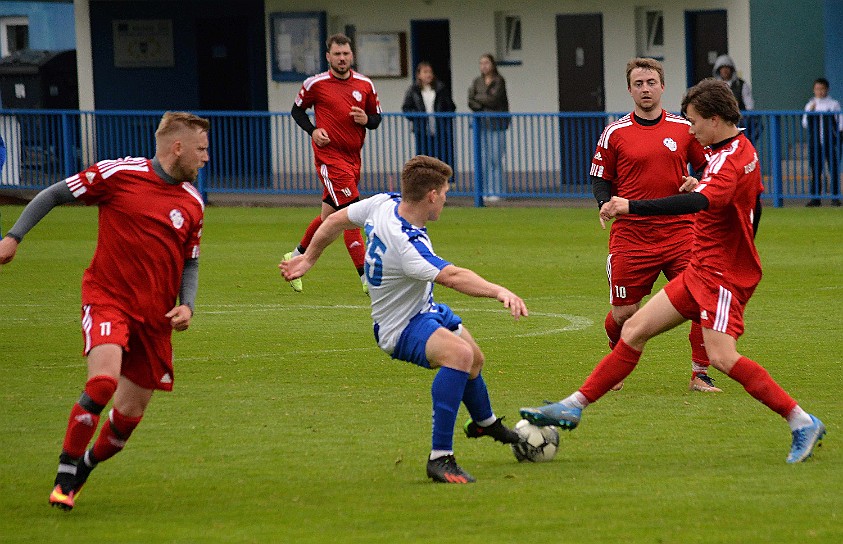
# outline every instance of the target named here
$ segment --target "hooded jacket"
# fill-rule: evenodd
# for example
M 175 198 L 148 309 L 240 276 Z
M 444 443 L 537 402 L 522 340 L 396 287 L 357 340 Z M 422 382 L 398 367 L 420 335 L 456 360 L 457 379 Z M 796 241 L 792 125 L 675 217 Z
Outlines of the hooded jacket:
M 738 102 L 740 110 L 754 110 L 754 101 L 750 84 L 737 76 L 737 70 L 734 62 L 729 55 L 724 54 L 719 56 L 715 61 L 713 68 L 713 77 L 718 80 L 723 80 L 719 73 L 721 67 L 727 66 L 732 68 L 732 75 L 729 80 L 725 80 L 729 85 Z

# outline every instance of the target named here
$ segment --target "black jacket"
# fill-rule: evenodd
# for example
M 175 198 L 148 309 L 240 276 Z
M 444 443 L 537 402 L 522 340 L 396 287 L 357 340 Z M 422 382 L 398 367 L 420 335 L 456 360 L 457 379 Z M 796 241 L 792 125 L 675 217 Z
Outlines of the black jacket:
M 402 106 L 402 112 L 426 112 L 424 103 L 421 92 L 421 88 L 417 83 L 413 83 L 407 91 Z M 456 108 L 450 93 L 443 83 L 437 80 L 434 84 L 434 89 L 436 93 L 434 104 L 434 112 L 454 112 Z

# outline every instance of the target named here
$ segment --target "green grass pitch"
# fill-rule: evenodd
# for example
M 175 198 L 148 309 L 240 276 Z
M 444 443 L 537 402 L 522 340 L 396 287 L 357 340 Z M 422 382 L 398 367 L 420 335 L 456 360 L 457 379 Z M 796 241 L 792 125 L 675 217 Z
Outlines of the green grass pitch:
M 834 209 L 765 209 L 758 240 L 765 276 L 746 312 L 747 332 L 738 344 L 742 353 L 760 362 L 807 410 L 821 417 L 829 430 L 823 446 L 809 462 L 795 466 L 785 464 L 791 436 L 785 422 L 715 370 L 723 395 L 690 393 L 687 325 L 653 340 L 622 392 L 608 395 L 586 411 L 581 428 L 562 435 L 558 457 L 546 464 L 519 464 L 505 445 L 455 436 L 456 458 L 479 482 L 469 486 L 436 485 L 425 479 L 424 464 L 430 441 L 430 384 L 434 373 L 389 359 L 374 345 L 367 302 L 341 242 L 329 248 L 296 295 L 279 277 L 277 261 L 295 245 L 315 208 L 207 208 L 197 312 L 190 330 L 175 335 L 176 380 L 173 394 L 156 393 L 144 420 L 122 454 L 98 467 L 70 514 L 49 508 L 47 503 L 68 414 L 86 379 L 79 327 L 79 282 L 96 242 L 96 209 L 77 207 L 56 208 L 24 241 L 14 262 L 0 271 L 0 542 L 330 542 L 334 543 L 455 542 L 678 543 L 843 542 L 843 370 L 843 214 Z M 507 286 L 524 298 L 532 315 L 516 324 L 494 300 L 470 298 L 438 287 L 435 294 L 459 313 L 487 355 L 485 373 L 496 413 L 515 424 L 519 407 L 561 398 L 577 388 L 607 349 L 602 325 L 608 306 L 604 271 L 607 233 L 601 230 L 594 208 L 448 208 L 429 228 L 438 255 Z M 8 229 L 22 208 L 2 206 L 3 229 Z

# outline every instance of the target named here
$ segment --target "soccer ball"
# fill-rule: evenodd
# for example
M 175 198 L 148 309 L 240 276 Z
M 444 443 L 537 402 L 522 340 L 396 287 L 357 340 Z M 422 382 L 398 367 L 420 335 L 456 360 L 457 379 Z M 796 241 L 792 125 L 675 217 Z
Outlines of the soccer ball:
M 522 419 L 515 425 L 514 430 L 525 438 L 525 442 L 511 445 L 513 453 L 518 461 L 540 462 L 549 461 L 555 457 L 559 443 L 559 434 L 557 429 L 552 426 L 547 426 L 541 427 L 531 424 L 528 420 Z

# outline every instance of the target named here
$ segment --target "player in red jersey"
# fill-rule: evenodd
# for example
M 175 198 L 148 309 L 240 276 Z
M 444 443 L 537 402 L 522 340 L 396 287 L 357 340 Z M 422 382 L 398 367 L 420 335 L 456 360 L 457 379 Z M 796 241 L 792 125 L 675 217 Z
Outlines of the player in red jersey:
M 635 104 L 634 111 L 606 127 L 599 140 L 590 170 L 594 194 L 600 208 L 614 195 L 629 199 L 654 199 L 678 194 L 681 190 L 689 163 L 697 172 L 706 164 L 706 158 L 702 146 L 688 133 L 688 121 L 662 109 L 661 100 L 664 89 L 664 71 L 660 62 L 647 58 L 634 58 L 627 63 L 626 74 L 629 92 Z M 693 219 L 689 216 L 665 216 L 655 217 L 621 216 L 611 226 L 606 269 L 609 283 L 611 310 L 606 317 L 604 325 L 611 349 L 619 341 L 623 323 L 640 308 L 642 299 L 651 293 L 660 272 L 669 280 L 677 276 L 688 264 L 693 234 Z M 691 346 L 692 372 L 689 388 L 693 391 L 720 392 L 706 371 L 709 365 L 699 324 L 692 324 L 689 339 Z M 612 388 L 617 391 L 623 386 L 622 382 Z
M 306 79 L 292 107 L 291 114 L 297 124 L 311 136 L 317 174 L 323 185 L 322 211 L 308 226 L 298 246 L 284 256 L 284 260 L 303 254 L 310 243 L 316 230 L 329 215 L 359 200 L 358 186 L 361 166 L 361 152 L 367 130 L 377 129 L 381 122 L 381 110 L 376 91 L 370 79 L 352 70 L 353 56 L 350 39 L 342 34 L 334 34 L 327 41 L 329 70 Z M 364 277 L 365 246 L 359 229 L 350 229 L 344 232 L 345 245 L 361 280 L 364 292 L 369 293 Z M 299 293 L 302 289 L 302 279 L 289 281 L 293 289 Z M 306 112 L 310 107 L 314 108 L 316 126 L 311 122 Z
M 190 326 L 198 282 L 198 257 L 204 210 L 203 198 L 192 185 L 208 157 L 208 121 L 187 112 L 166 112 L 156 131 L 156 153 L 153 159 L 129 157 L 103 161 L 40 192 L 23 211 L 17 222 L 0 242 L 0 264 L 11 262 L 23 237 L 55 206 L 74 201 L 99 207 L 98 242 L 92 261 L 84 273 L 82 284 L 82 329 L 89 374 L 82 395 L 71 410 L 50 503 L 67 511 L 74 507 L 75 499 L 94 466 L 120 452 L 141 419 L 155 389 L 171 391 L 174 383 L 171 330 L 182 331 Z M 101 413 L 113 397 L 113 404 L 94 444 L 87 448 L 97 428 Z
M 759 161 L 755 148 L 738 127 L 740 112 L 735 98 L 725 81 L 705 80 L 688 91 L 681 105 L 690 123 L 690 131 L 700 143 L 710 149 L 709 162 L 698 185 L 693 177 L 685 179 L 694 192 L 657 199 L 630 200 L 615 196 L 600 211 L 603 220 L 625 215 L 667 215 L 695 213 L 694 231 L 695 237 L 691 260 L 687 268 L 671 281 L 625 323 L 618 344 L 595 368 L 579 390 L 561 401 L 538 408 L 521 408 L 521 416 L 535 423 L 572 429 L 578 426 L 583 408 L 597 400 L 634 370 L 648 340 L 688 320 L 702 324 L 705 347 L 712 365 L 742 385 L 749 394 L 786 419 L 791 429 L 792 445 L 786 462 L 795 463 L 809 459 L 827 430 L 818 418 L 805 412 L 797 403 L 758 363 L 740 354 L 735 346 L 744 329 L 744 309 L 761 278 L 761 263 L 753 241 L 760 215 L 762 186 Z

